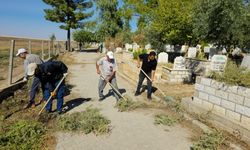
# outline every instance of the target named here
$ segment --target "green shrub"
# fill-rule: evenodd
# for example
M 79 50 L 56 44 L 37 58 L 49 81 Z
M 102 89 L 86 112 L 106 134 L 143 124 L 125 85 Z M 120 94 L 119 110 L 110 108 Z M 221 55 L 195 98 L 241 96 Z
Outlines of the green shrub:
M 144 54 L 148 53 L 147 52 L 147 50 L 145 49 L 140 49 L 138 50 L 133 52 L 133 59 L 137 59 L 139 55 Z
M 237 66 L 235 62 L 231 61 L 228 61 L 226 66 L 224 70 L 225 71 L 221 73 L 215 72 L 209 72 L 211 73 L 207 76 L 218 81 L 223 82 L 229 85 L 237 85 L 246 87 L 250 87 L 250 71 L 246 70 L 246 68 L 240 67 Z
M 45 134 L 46 130 L 43 124 L 39 122 L 33 121 L 29 121 L 21 120 L 11 125 L 6 129 L 1 131 L 2 132 L 0 135 L 0 149 L 17 150 L 39 149 L 40 149 L 41 145 L 41 143 L 43 140 L 43 135 Z
M 133 49 L 131 48 L 128 49 L 129 52 L 133 52 Z
M 174 125 L 177 121 L 177 119 L 169 116 L 168 115 L 160 114 L 158 115 L 156 115 L 155 118 L 155 124 L 160 124 L 170 126 Z
M 93 132 L 95 135 L 107 133 L 110 131 L 110 123 L 111 121 L 107 119 L 103 116 L 100 114 L 100 110 L 96 108 L 87 108 L 84 112 L 80 112 L 74 113 L 69 115 L 67 114 L 64 116 L 58 118 L 57 123 L 58 129 L 62 130 L 73 131 L 82 131 L 86 134 Z
M 205 53 L 203 52 L 198 52 L 198 53 L 196 57 L 197 59 L 202 60 L 207 60 L 205 56 Z
M 122 112 L 126 111 L 130 111 L 135 110 L 135 109 L 143 106 L 144 104 L 140 102 L 136 102 L 131 100 L 131 99 L 122 100 L 124 99 L 120 100 L 119 100 L 116 105 L 115 107 L 118 108 L 118 111 Z
M 225 141 L 225 139 L 222 133 L 216 132 L 218 131 L 214 131 L 212 132 L 208 132 L 210 133 L 205 132 L 200 138 L 199 141 L 195 142 L 193 145 L 191 149 L 194 150 L 217 150 L 220 145 Z

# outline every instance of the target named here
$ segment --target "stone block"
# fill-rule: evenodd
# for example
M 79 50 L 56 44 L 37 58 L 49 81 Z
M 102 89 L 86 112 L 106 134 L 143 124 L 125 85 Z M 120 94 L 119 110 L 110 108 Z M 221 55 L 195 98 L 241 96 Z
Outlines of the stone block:
M 194 92 L 194 97 L 199 97 L 199 93 L 196 89 Z
M 233 111 L 235 110 L 235 106 L 236 104 L 227 100 L 223 100 L 222 98 L 221 105 L 223 108 L 226 108 Z
M 216 96 L 224 99 L 228 99 L 228 93 L 221 90 L 216 90 L 215 94 Z
M 236 112 L 240 113 L 246 116 L 250 117 L 250 108 L 248 107 L 247 107 L 240 105 L 236 104 Z
M 234 102 L 234 103 L 243 105 L 244 97 L 242 96 L 231 93 L 229 93 L 229 97 L 228 100 Z
M 226 110 L 226 117 L 227 117 L 231 120 L 240 122 L 241 118 L 241 114 L 234 112 L 235 111 Z
M 209 102 L 210 102 L 217 105 L 221 105 L 221 98 L 211 95 L 209 95 Z
M 212 85 L 211 84 L 212 79 L 206 78 L 201 78 L 201 84 L 203 84 L 208 86 Z
M 227 91 L 227 92 L 237 94 L 238 92 L 238 86 L 228 86 Z
M 202 104 L 202 100 L 200 98 L 194 97 L 193 100 L 194 103 L 201 105 Z
M 202 101 L 202 107 L 208 111 L 212 110 L 214 105 L 211 103 L 206 101 Z
M 212 87 L 216 89 L 222 89 L 223 86 L 224 88 L 224 83 L 219 82 L 214 80 L 212 80 L 211 83 L 211 87 Z
M 245 97 L 250 98 L 250 89 L 248 88 L 239 86 L 238 89 L 238 95 L 245 96 Z
M 244 102 L 244 106 L 246 106 L 250 108 L 250 98 L 245 97 Z
M 196 83 L 195 86 L 195 90 L 202 91 L 204 91 L 205 86 L 198 83 Z
M 202 77 L 198 76 L 197 75 L 195 83 L 199 83 L 198 84 L 201 82 L 201 78 Z
M 241 124 L 249 130 L 250 130 L 250 118 L 243 115 L 241 118 Z
M 214 105 L 212 112 L 220 116 L 225 116 L 226 109 L 220 106 L 216 105 Z
M 214 95 L 215 95 L 216 90 L 214 89 L 216 88 L 212 88 L 208 86 L 205 86 L 204 91 L 209 94 Z
M 207 100 L 208 102 L 208 97 L 209 97 L 207 93 L 201 92 L 199 92 L 199 98 L 203 100 Z

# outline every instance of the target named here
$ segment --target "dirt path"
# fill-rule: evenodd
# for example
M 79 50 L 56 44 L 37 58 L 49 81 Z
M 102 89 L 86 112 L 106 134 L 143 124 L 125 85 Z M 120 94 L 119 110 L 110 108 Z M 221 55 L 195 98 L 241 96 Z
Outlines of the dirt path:
M 114 106 L 116 101 L 113 96 L 107 97 L 104 101 L 100 102 L 98 100 L 97 87 L 99 78 L 95 69 L 95 62 L 99 55 L 94 53 L 74 53 L 73 56 L 75 60 L 73 64 L 69 65 L 69 83 L 72 87 L 72 93 L 69 99 L 91 99 L 91 100 L 71 109 L 68 113 L 83 111 L 89 106 L 100 108 L 103 115 L 104 115 L 111 120 L 112 130 L 109 135 L 100 136 L 96 136 L 92 134 L 85 135 L 80 133 L 79 134 L 67 133 L 57 133 L 57 144 L 56 149 L 61 150 L 77 150 L 81 149 L 88 150 L 167 150 L 189 150 L 191 143 L 191 135 L 190 131 L 178 125 L 171 127 L 154 126 L 154 117 L 155 112 L 148 110 L 129 112 L 118 112 Z M 135 87 L 122 78 L 118 76 L 118 85 L 120 89 L 126 89 L 126 93 L 132 97 Z M 104 94 L 108 93 L 110 87 L 106 86 Z

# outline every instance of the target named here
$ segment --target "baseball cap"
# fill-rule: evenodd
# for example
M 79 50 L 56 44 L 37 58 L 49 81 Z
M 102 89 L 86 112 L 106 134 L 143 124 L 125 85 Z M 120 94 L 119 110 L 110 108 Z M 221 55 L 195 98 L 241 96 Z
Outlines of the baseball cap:
M 112 51 L 109 51 L 108 50 L 107 55 L 109 58 L 110 59 L 114 59 L 114 55 Z
M 22 53 L 26 53 L 27 51 L 27 50 L 23 48 L 19 48 L 21 49 L 18 49 L 18 53 L 15 55 L 18 56 Z
M 27 71 L 27 75 L 30 76 L 34 75 L 35 71 L 36 67 L 37 69 L 37 64 L 35 63 L 30 63 L 28 66 Z

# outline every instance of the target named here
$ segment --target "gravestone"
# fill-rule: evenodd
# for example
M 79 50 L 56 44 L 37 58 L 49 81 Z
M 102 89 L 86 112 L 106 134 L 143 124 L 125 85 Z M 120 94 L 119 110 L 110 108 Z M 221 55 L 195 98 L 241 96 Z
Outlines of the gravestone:
M 147 44 L 145 47 L 146 50 L 150 50 L 152 48 L 151 44 Z
M 181 51 L 181 46 L 179 45 L 175 45 L 174 48 L 174 52 L 176 52 L 180 53 Z
M 209 46 L 205 46 L 204 49 L 204 53 L 210 53 L 210 47 Z
M 245 67 L 250 70 L 250 55 L 246 55 L 246 57 L 245 55 L 241 64 L 242 67 Z
M 167 53 L 168 52 L 174 52 L 174 46 L 168 44 L 164 46 L 164 47 Z
M 168 63 L 168 54 L 165 52 L 161 52 L 160 54 L 159 52 L 158 59 L 158 63 Z
M 125 50 L 128 51 L 128 50 L 133 48 L 131 44 L 126 43 L 125 46 Z
M 195 47 L 189 47 L 188 52 L 188 58 L 195 58 L 197 53 L 197 48 Z
M 186 53 L 188 49 L 188 46 L 186 45 L 182 45 L 181 49 L 181 53 Z
M 241 51 L 241 49 L 237 47 L 233 50 L 232 54 L 233 56 L 240 55 Z
M 212 71 L 223 71 L 225 67 L 227 61 L 227 57 L 224 55 L 214 55 L 211 59 L 211 63 L 210 63 L 211 65 L 210 66 Z
M 185 66 L 185 58 L 181 56 L 177 57 L 176 57 L 174 61 L 174 65 L 173 69 L 177 69 L 178 70 L 182 69 L 186 69 Z
M 217 48 L 213 47 L 210 48 L 209 56 L 209 60 L 211 60 L 214 55 L 218 54 L 219 50 Z

